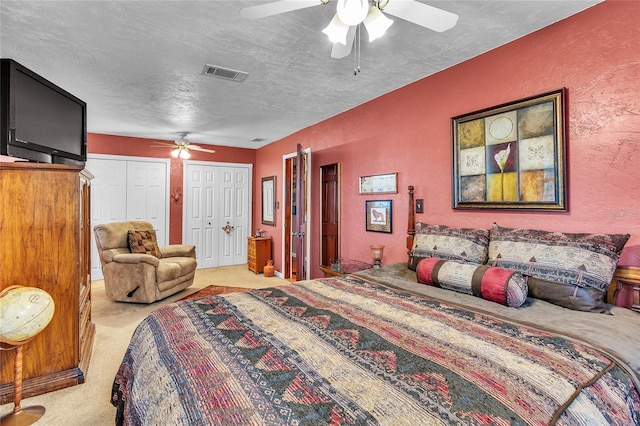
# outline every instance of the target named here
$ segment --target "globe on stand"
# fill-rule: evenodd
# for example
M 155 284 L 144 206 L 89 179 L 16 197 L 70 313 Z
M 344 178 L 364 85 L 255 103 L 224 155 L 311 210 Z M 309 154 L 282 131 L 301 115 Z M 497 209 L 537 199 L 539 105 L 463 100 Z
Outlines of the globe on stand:
M 22 426 L 31 424 L 38 420 L 45 412 L 45 408 L 41 406 L 33 406 L 22 409 L 20 405 L 22 394 L 22 369 L 23 345 L 28 342 L 45 328 L 52 319 L 54 312 L 54 302 L 51 296 L 43 290 L 35 287 L 15 286 L 10 286 L 0 292 L 0 350 L 16 350 L 14 366 L 14 410 L 0 419 L 0 426 L 17 425 Z

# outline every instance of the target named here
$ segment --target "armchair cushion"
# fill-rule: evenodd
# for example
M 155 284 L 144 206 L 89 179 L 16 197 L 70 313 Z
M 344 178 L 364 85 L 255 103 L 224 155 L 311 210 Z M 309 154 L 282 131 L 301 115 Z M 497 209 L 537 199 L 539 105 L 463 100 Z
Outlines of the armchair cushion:
M 128 242 L 131 253 L 140 253 L 153 255 L 158 258 L 162 258 L 162 254 L 158 246 L 155 230 L 137 230 L 128 230 Z

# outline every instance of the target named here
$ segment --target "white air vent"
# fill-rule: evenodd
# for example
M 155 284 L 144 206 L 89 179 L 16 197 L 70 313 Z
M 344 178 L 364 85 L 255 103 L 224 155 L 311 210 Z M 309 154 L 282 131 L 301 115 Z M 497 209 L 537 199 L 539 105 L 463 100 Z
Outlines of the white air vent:
M 247 77 L 250 73 L 245 72 L 217 66 L 213 65 L 205 64 L 203 71 L 203 74 L 237 82 L 243 82 Z

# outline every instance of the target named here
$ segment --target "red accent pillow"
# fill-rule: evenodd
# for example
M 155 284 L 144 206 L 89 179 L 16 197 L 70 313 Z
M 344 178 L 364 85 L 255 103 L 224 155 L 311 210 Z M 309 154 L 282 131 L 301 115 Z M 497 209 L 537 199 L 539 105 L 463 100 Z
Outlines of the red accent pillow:
M 416 270 L 418 282 L 454 291 L 468 294 L 511 307 L 519 307 L 526 301 L 528 288 L 526 280 L 520 273 L 509 269 L 436 258 L 425 258 L 418 263 Z

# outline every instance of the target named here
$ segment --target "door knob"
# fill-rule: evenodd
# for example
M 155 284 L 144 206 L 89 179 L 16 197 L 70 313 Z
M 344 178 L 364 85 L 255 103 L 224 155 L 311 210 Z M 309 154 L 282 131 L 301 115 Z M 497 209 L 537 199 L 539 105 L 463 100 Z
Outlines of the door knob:
M 226 226 L 225 226 L 221 228 L 225 233 L 230 234 L 234 228 L 235 227 L 231 226 L 229 222 L 227 222 Z

